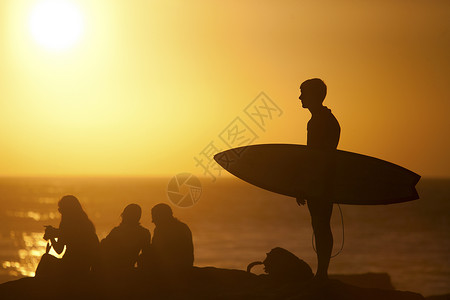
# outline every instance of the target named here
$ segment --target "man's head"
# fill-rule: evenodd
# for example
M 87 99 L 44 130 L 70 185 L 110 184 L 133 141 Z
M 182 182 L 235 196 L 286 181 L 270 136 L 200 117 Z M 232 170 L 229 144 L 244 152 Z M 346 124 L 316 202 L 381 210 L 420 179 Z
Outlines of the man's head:
M 138 225 L 141 217 L 141 211 L 142 211 L 140 206 L 136 204 L 128 204 L 130 205 L 126 206 L 121 215 L 123 224 L 136 225 Z
M 170 206 L 164 203 L 159 203 L 153 207 L 151 211 L 152 217 L 152 222 L 157 226 L 170 220 L 173 219 L 173 214 L 172 210 Z
M 303 108 L 312 108 L 321 106 L 326 96 L 327 92 L 327 87 L 325 83 L 321 79 L 317 78 L 313 78 L 305 81 L 301 84 L 300 88 L 301 94 L 299 98 L 301 100 Z

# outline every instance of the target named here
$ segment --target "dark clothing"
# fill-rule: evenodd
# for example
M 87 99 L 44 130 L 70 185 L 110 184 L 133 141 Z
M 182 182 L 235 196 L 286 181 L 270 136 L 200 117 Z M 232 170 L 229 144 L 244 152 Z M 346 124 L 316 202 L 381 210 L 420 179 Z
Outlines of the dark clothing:
M 324 149 L 336 149 L 339 141 L 340 135 L 340 126 L 337 120 L 331 112 L 331 110 L 324 106 L 323 109 L 313 115 L 308 123 L 307 128 L 307 145 L 308 147 Z
M 307 147 L 314 150 L 333 150 L 337 148 L 340 136 L 340 126 L 337 120 L 327 107 L 323 107 L 320 111 L 314 113 L 307 125 Z M 311 159 L 315 160 L 315 168 L 312 170 L 310 175 L 311 185 L 322 186 L 321 191 L 321 197 L 317 193 L 315 198 L 319 198 L 321 202 L 328 200 L 332 197 L 332 185 L 335 168 L 335 161 L 333 153 L 316 155 L 312 155 Z M 311 197 L 309 200 L 313 200 Z
M 150 247 L 151 235 L 149 230 L 138 224 L 134 225 L 122 224 L 120 226 L 113 228 L 106 238 L 101 241 L 101 259 L 103 268 L 120 271 L 125 269 L 132 270 L 137 262 L 139 257 L 140 252 L 145 253 L 149 251 Z
M 154 234 L 152 241 L 152 250 L 157 270 L 164 272 L 177 272 L 186 270 L 193 266 L 194 256 L 192 234 L 188 226 L 175 218 L 166 221 L 163 224 L 159 224 L 155 227 Z
M 333 150 L 337 148 L 340 136 L 340 126 L 337 120 L 327 107 L 323 107 L 322 109 L 314 113 L 307 126 L 308 133 L 307 136 L 307 146 L 311 149 L 320 151 L 316 153 L 321 155 L 312 155 L 316 161 L 312 176 L 312 181 L 318 181 L 317 186 L 321 186 L 320 190 L 320 194 L 313 198 L 309 198 L 307 203 L 311 217 L 313 229 L 316 240 L 318 263 L 316 276 L 319 278 L 326 277 L 333 244 L 333 239 L 330 222 L 333 206 L 333 185 L 335 173 L 335 154 Z M 332 152 L 324 151 L 321 150 L 331 150 Z
M 47 253 L 42 258 L 36 271 L 36 277 L 59 278 L 69 278 L 86 276 L 91 271 L 91 267 L 95 265 L 98 259 L 99 247 L 99 242 L 93 224 L 87 219 L 81 219 L 62 222 L 59 229 L 56 229 L 58 241 L 52 239 L 52 245 L 57 253 L 61 253 L 65 246 L 65 251 L 63 257 L 59 259 Z M 46 249 L 48 253 L 50 248 Z
M 98 257 L 99 241 L 95 231 L 79 228 L 74 231 L 72 227 L 71 230 L 60 229 L 60 238 L 58 239 L 66 245 L 66 250 L 64 255 L 61 260 L 63 273 L 81 274 L 89 272 L 91 268 L 95 263 Z

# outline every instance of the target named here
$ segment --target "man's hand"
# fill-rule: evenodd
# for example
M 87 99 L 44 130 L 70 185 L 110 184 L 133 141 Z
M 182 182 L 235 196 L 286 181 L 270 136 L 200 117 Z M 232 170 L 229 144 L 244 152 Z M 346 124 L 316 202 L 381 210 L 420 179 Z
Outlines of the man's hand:
M 49 254 L 48 253 L 50 252 L 51 248 L 52 247 L 50 242 L 47 242 L 46 251 L 45 253 Z
M 302 206 L 306 204 L 306 199 L 302 196 L 297 196 L 296 199 L 297 204 L 300 206 Z
M 48 240 L 57 237 L 59 230 L 57 228 L 53 228 L 55 227 L 48 225 L 50 226 L 45 226 L 45 233 L 43 238 L 46 240 Z

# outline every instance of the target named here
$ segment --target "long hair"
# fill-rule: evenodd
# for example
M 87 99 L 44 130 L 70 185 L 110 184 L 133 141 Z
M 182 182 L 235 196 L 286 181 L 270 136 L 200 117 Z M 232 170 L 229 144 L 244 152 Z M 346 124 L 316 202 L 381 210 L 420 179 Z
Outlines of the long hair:
M 62 197 L 58 204 L 59 210 L 61 213 L 61 220 L 59 228 L 64 231 L 74 231 L 80 229 L 89 231 L 95 233 L 95 228 L 93 224 L 83 209 L 79 201 L 75 196 L 71 195 L 67 195 Z

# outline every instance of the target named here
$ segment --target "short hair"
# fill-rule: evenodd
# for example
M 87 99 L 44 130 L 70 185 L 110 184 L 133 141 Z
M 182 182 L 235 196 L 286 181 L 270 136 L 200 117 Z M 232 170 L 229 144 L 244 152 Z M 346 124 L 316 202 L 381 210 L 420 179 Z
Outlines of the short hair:
M 325 98 L 327 93 L 327 87 L 323 80 L 322 80 L 318 78 L 312 78 L 314 79 L 309 79 L 305 81 L 301 84 L 300 89 L 305 90 L 310 90 L 317 98 L 321 100 L 322 103 Z
M 168 218 L 173 217 L 173 213 L 171 207 L 168 205 L 164 203 L 159 203 L 152 208 L 151 212 L 153 216 L 157 216 L 165 218 Z
M 124 209 L 121 215 L 122 217 L 122 223 L 127 224 L 139 224 L 139 223 L 141 216 L 142 211 L 140 206 L 136 204 L 128 204 Z

